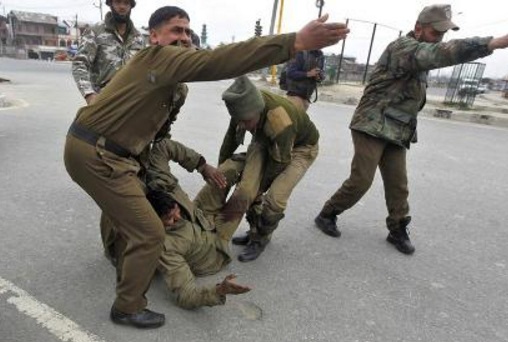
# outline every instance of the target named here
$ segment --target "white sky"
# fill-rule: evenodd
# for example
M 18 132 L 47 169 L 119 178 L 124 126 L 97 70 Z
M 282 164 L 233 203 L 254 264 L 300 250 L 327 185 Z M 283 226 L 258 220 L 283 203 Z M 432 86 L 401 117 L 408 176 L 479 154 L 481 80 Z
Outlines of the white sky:
M 273 5 L 273 0 L 137 0 L 137 5 L 131 14 L 136 26 L 146 26 L 151 13 L 161 6 L 174 5 L 184 8 L 190 15 L 192 28 L 200 34 L 202 25 L 207 23 L 208 33 L 208 42 L 213 45 L 223 42 L 239 41 L 251 37 L 254 32 L 255 21 L 260 18 L 264 34 L 268 33 Z M 330 13 L 330 20 L 344 22 L 346 18 L 375 22 L 398 29 L 393 30 L 380 25 L 377 30 L 370 63 L 374 63 L 386 45 L 398 36 L 400 29 L 404 34 L 412 29 L 418 14 L 424 6 L 436 3 L 432 1 L 412 0 L 386 0 L 382 1 L 372 0 L 325 0 L 324 13 Z M 477 2 L 466 0 L 447 0 L 452 5 L 453 21 L 462 28 L 456 32 L 449 32 L 444 40 L 474 36 L 497 36 L 508 34 L 508 1 L 488 0 Z M 80 21 L 96 22 L 100 20 L 100 11 L 92 5 L 100 0 L 0 0 L 0 13 L 18 10 L 46 13 L 56 15 L 61 19 L 73 19 L 77 13 Z M 284 12 L 281 32 L 294 32 L 318 15 L 318 9 L 315 5 L 315 0 L 284 0 Z M 345 55 L 357 57 L 359 62 L 366 62 L 372 30 L 372 25 L 351 20 L 350 27 L 352 31 L 346 43 Z M 508 50 L 496 50 L 493 55 L 479 61 L 487 64 L 484 76 L 491 77 L 502 77 L 508 74 Z M 341 43 L 333 47 L 327 48 L 326 52 L 341 53 Z M 104 6 L 105 13 L 109 7 Z

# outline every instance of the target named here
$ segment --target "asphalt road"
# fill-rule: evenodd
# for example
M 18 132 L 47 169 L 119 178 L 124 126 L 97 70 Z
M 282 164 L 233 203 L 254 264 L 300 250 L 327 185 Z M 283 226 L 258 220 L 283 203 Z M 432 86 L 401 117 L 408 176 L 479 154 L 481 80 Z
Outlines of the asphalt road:
M 248 295 L 230 298 L 225 306 L 187 311 L 176 307 L 160 279 L 156 278 L 148 295 L 151 308 L 166 314 L 167 324 L 161 329 L 145 331 L 115 326 L 107 318 L 114 295 L 114 271 L 102 254 L 98 228 L 99 212 L 92 200 L 70 180 L 63 167 L 62 152 L 66 131 L 78 108 L 83 103 L 73 82 L 68 64 L 0 59 L 0 77 L 12 79 L 12 84 L 0 84 L 0 93 L 19 100 L 19 107 L 0 110 L 0 342 L 107 341 L 330 341 L 353 342 L 421 341 L 430 342 L 508 342 L 508 233 L 505 226 L 508 219 L 508 130 L 499 128 L 430 119 L 419 120 L 419 142 L 410 149 L 408 160 L 413 221 L 411 235 L 417 249 L 413 256 L 402 255 L 386 242 L 384 197 L 379 174 L 371 189 L 358 205 L 338 218 L 343 234 L 339 240 L 325 236 L 313 226 L 313 219 L 323 203 L 348 175 L 352 149 L 348 125 L 354 107 L 322 103 L 313 104 L 309 113 L 321 132 L 320 155 L 292 196 L 286 216 L 265 253 L 256 261 L 244 264 L 235 261 L 221 274 L 201 279 L 202 283 L 215 283 L 228 272 L 238 273 L 240 281 L 255 287 Z M 191 84 L 189 99 L 174 128 L 174 138 L 200 151 L 210 160 L 217 160 L 219 147 L 229 118 L 219 95 L 231 82 Z M 179 170 L 177 174 L 190 194 L 195 194 L 203 183 L 198 175 Z

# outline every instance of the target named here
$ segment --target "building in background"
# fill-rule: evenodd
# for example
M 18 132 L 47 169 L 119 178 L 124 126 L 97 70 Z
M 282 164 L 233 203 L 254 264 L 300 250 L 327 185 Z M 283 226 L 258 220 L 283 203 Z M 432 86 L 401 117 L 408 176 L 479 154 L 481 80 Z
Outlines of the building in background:
M 8 24 L 7 17 L 0 15 L 0 48 L 6 45 L 7 45 L 8 37 L 8 29 L 7 22 Z

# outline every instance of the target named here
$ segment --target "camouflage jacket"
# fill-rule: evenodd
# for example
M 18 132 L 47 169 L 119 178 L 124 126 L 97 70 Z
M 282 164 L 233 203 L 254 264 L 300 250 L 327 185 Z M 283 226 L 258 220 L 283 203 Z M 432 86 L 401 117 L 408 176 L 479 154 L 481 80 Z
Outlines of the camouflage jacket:
M 291 153 L 294 147 L 317 144 L 319 139 L 319 132 L 305 111 L 296 106 L 286 98 L 266 91 L 260 90 L 265 103 L 264 111 L 262 112 L 258 127 L 252 138 L 252 142 L 259 143 L 267 149 L 268 158 L 267 158 L 263 183 L 268 184 L 290 164 L 292 157 Z M 219 164 L 231 157 L 239 145 L 243 143 L 243 137 L 245 132 L 239 129 L 238 125 L 238 121 L 232 119 L 223 141 L 220 151 L 219 160 Z
M 427 43 L 416 40 L 412 31 L 407 36 L 399 38 L 388 45 L 376 65 L 353 116 L 350 126 L 352 130 L 360 131 L 404 147 L 409 148 L 411 142 L 416 142 L 417 113 L 423 108 L 425 103 L 428 71 L 434 69 L 453 65 L 468 62 L 491 54 L 487 46 L 492 37 L 460 39 L 437 43 Z
M 219 238 L 214 229 L 214 225 L 192 201 L 179 185 L 177 179 L 172 174 L 168 163 L 173 160 L 190 172 L 196 169 L 202 156 L 195 151 L 175 141 L 165 138 L 159 142 L 155 143 L 151 151 L 147 185 L 151 189 L 161 190 L 170 194 L 178 203 L 182 212 L 182 218 L 177 224 L 166 230 L 164 249 L 159 262 L 159 269 L 163 275 L 167 286 L 174 295 L 178 306 L 189 309 L 204 306 L 210 306 L 224 304 L 227 297 L 217 295 L 215 284 L 207 286 L 197 286 L 195 282 L 195 276 L 203 276 L 217 273 L 223 266 L 231 261 L 231 257 L 228 242 Z
M 72 64 L 72 73 L 79 90 L 84 97 L 90 94 L 97 93 L 106 85 L 120 67 L 124 65 L 135 53 L 144 47 L 144 41 L 142 36 L 135 28 L 131 20 L 127 27 L 127 37 L 124 39 L 117 31 L 111 13 L 108 13 L 103 23 L 98 24 L 86 31 L 81 38 L 80 43 Z

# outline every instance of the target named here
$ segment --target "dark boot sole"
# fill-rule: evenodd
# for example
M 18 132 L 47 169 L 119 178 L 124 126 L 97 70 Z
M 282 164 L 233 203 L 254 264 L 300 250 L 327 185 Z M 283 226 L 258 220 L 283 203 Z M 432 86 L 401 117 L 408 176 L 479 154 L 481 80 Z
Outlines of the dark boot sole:
M 112 322 L 119 325 L 130 326 L 141 329 L 153 329 L 161 327 L 165 324 L 165 322 L 153 324 L 147 324 L 149 325 L 135 323 L 129 320 L 117 319 L 110 318 Z
M 320 216 L 316 217 L 314 221 L 317 228 L 325 234 L 332 237 L 337 238 L 341 237 L 341 233 L 338 229 L 334 230 L 330 230 L 326 225 L 322 224 L 321 219 L 320 221 L 319 217 Z
M 402 247 L 401 246 L 398 242 L 398 240 L 392 237 L 390 236 L 392 235 L 388 235 L 386 239 L 388 243 L 389 242 L 391 244 L 400 252 L 407 255 L 411 255 L 415 252 L 415 248 L 409 250 Z

